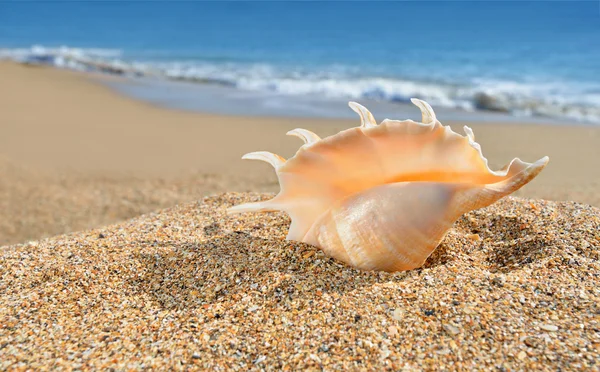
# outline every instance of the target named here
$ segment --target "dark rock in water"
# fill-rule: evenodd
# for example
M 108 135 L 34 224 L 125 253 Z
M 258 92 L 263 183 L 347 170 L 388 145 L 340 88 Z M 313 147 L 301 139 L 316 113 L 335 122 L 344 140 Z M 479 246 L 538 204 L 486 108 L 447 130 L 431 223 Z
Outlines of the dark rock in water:
M 91 66 L 100 72 L 103 73 L 114 75 L 121 75 L 125 74 L 126 70 L 123 68 L 111 65 L 107 63 L 90 63 Z
M 28 56 L 18 61 L 22 63 L 23 64 L 29 66 L 50 65 L 54 65 L 55 63 L 55 57 L 50 55 L 34 55 L 32 56 Z
M 236 87 L 236 83 L 225 79 L 215 78 L 204 77 L 184 76 L 169 76 L 168 78 L 175 81 L 182 81 L 195 83 L 200 84 L 212 84 L 221 86 L 232 87 Z
M 489 95 L 485 93 L 477 93 L 474 98 L 475 107 L 480 110 L 494 111 L 499 112 L 510 112 L 509 108 L 504 104 L 506 103 L 501 101 L 497 98 Z

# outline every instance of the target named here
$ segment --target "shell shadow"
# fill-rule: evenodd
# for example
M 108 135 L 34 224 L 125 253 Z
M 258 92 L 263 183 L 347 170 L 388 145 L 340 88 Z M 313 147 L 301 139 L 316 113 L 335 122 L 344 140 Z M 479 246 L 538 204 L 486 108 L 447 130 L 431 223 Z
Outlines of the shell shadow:
M 542 239 L 528 236 L 523 238 L 513 240 L 494 245 L 490 250 L 486 258 L 487 269 L 491 272 L 499 272 L 506 273 L 511 272 L 532 264 L 548 255 L 547 251 L 549 248 L 546 241 Z
M 165 308 L 195 308 L 233 299 L 239 300 L 246 295 L 257 295 L 263 298 L 271 297 L 271 301 L 282 306 L 301 294 L 303 301 L 328 292 L 341 294 L 367 287 L 379 282 L 400 281 L 409 274 L 403 273 L 364 272 L 354 269 L 327 257 L 318 249 L 306 244 L 275 239 L 265 239 L 241 230 L 219 235 L 219 226 L 214 224 L 204 227 L 212 237 L 200 243 L 174 241 L 160 242 L 138 242 L 143 245 L 152 245 L 153 253 L 139 253 L 136 258 L 142 265 L 142 271 L 128 282 L 134 292 L 146 295 Z
M 521 215 L 506 216 L 499 214 L 495 214 L 483 219 L 476 219 L 474 223 L 465 218 L 460 220 L 465 230 L 480 234 L 486 243 L 481 246 L 482 252 L 482 263 L 491 273 L 500 272 L 506 273 L 523 268 L 524 266 L 532 264 L 548 255 L 551 248 L 541 232 L 532 219 Z
M 434 268 L 439 266 L 444 265 L 456 259 L 450 253 L 451 248 L 443 240 L 427 259 L 421 268 Z

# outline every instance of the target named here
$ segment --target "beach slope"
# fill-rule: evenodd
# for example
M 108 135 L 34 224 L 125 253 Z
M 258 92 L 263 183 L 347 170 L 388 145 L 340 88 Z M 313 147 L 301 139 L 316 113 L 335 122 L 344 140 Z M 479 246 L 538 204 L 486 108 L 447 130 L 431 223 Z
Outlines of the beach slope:
M 116 225 L 0 249 L 0 356 L 0 368 L 155 369 L 200 368 L 233 370 L 262 369 L 424 369 L 583 370 L 597 369 L 600 358 L 598 333 L 599 293 L 596 283 L 600 272 L 600 209 L 572 202 L 535 201 L 508 197 L 487 208 L 468 213 L 457 222 L 423 268 L 395 274 L 357 271 L 331 259 L 309 245 L 284 240 L 290 220 L 281 213 L 226 216 L 225 208 L 244 202 L 263 200 L 273 195 L 228 193 L 145 215 Z

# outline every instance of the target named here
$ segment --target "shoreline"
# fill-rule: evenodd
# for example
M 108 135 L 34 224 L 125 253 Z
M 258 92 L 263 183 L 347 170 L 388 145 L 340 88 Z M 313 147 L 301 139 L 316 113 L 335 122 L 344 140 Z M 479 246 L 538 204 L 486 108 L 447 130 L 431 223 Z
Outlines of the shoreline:
M 409 115 L 411 105 L 405 92 L 390 96 L 386 85 L 375 88 L 373 93 L 366 91 L 358 98 L 348 92 L 344 94 L 324 91 L 307 92 L 303 94 L 299 91 L 287 94 L 277 89 L 247 87 L 240 81 L 211 76 L 197 77 L 184 75 L 172 75 L 159 67 L 137 66 L 133 62 L 97 60 L 91 57 L 75 56 L 64 50 L 18 58 L 0 58 L 0 63 L 7 61 L 24 65 L 62 69 L 89 75 L 104 76 L 113 89 L 132 98 L 148 101 L 159 105 L 164 108 L 181 109 L 194 112 L 224 115 L 318 118 L 350 119 L 352 115 L 344 108 L 347 100 L 358 100 L 380 112 L 382 116 Z M 471 122 L 511 122 L 568 125 L 600 125 L 600 118 L 596 116 L 596 106 L 569 104 L 559 101 L 546 101 L 539 97 L 518 97 L 506 92 L 498 96 L 483 89 L 468 98 L 451 97 L 438 91 L 442 98 L 430 92 L 429 100 L 447 120 Z M 413 84 L 422 84 L 424 89 L 433 82 L 404 81 Z M 62 65 L 68 62 L 75 65 L 68 67 Z M 416 90 L 411 96 L 421 96 Z M 456 85 L 453 89 L 467 89 Z M 380 98 L 369 98 L 373 94 Z M 574 113 L 576 105 L 578 111 Z
M 234 87 L 208 83 L 162 79 L 154 79 L 143 77 L 112 76 L 105 80 L 102 75 L 95 75 L 99 80 L 120 95 L 140 101 L 149 103 L 159 108 L 204 114 L 220 115 L 230 117 L 284 118 L 322 120 L 352 120 L 356 114 L 348 108 L 347 101 L 358 101 L 373 112 L 379 112 L 378 118 L 412 117 L 416 120 L 413 103 L 407 102 L 398 102 L 369 99 L 360 99 L 313 97 L 306 95 L 283 95 L 272 92 L 245 90 Z M 446 122 L 494 124 L 515 123 L 530 125 L 552 125 L 597 127 L 598 123 L 539 116 L 519 116 L 508 113 L 490 110 L 469 110 L 437 106 L 436 112 L 439 116 L 446 117 Z
M 25 66 L 14 63 L 0 63 L 0 75 L 4 81 L 0 89 L 0 166 L 3 176 L 0 189 L 0 237 L 4 237 L 4 245 L 108 224 L 219 192 L 244 191 L 277 192 L 278 183 L 271 166 L 262 162 L 240 160 L 243 154 L 255 151 L 270 151 L 287 158 L 293 155 L 301 145 L 301 141 L 284 133 L 295 128 L 305 128 L 325 137 L 359 124 L 358 116 L 348 119 L 233 116 L 188 112 L 162 108 L 118 94 L 95 76 L 54 68 Z M 517 192 L 515 196 L 556 200 L 571 200 L 600 207 L 600 169 L 596 166 L 600 155 L 600 127 L 502 123 L 466 123 L 447 121 L 440 110 L 436 110 L 439 120 L 460 133 L 464 123 L 472 128 L 492 169 L 500 169 L 516 156 L 529 163 L 548 155 L 550 164 L 533 182 Z M 410 117 L 392 116 L 393 119 L 419 119 L 419 109 L 412 107 Z M 369 107 L 377 119 L 383 118 L 378 111 Z
M 298 111 L 294 114 L 294 108 L 283 108 L 276 113 L 259 112 L 248 112 L 236 107 L 223 107 L 228 103 L 218 102 L 211 96 L 220 89 L 229 90 L 223 96 L 236 92 L 246 96 L 282 96 L 277 93 L 271 92 L 244 90 L 221 84 L 208 82 L 202 83 L 177 79 L 156 78 L 145 76 L 138 77 L 95 71 L 80 71 L 43 64 L 36 64 L 0 59 L 0 65 L 14 65 L 28 68 L 56 70 L 76 75 L 89 82 L 93 82 L 128 100 L 148 105 L 156 109 L 209 116 L 217 116 L 227 118 L 252 118 L 264 120 L 311 120 L 348 122 L 355 119 L 356 114 L 348 108 L 348 102 L 354 100 L 346 98 L 332 99 L 326 103 L 337 105 L 333 110 L 323 111 L 321 116 L 314 112 Z M 443 122 L 447 125 L 479 124 L 484 125 L 497 125 L 516 124 L 520 126 L 529 125 L 582 127 L 587 128 L 600 128 L 600 123 L 539 116 L 519 116 L 492 110 L 469 110 L 432 105 L 439 117 L 446 118 Z M 379 113 L 378 121 L 385 119 L 405 119 L 420 120 L 420 116 L 411 102 L 396 102 L 366 99 L 359 99 L 358 101 L 373 112 Z M 192 95 L 184 93 L 178 97 L 186 101 L 193 98 L 195 103 L 179 102 L 166 94 L 156 94 L 158 89 L 171 86 L 187 87 L 199 94 Z M 286 99 L 299 100 L 304 104 L 322 102 L 322 96 L 312 101 L 303 101 L 306 97 L 293 95 L 289 96 L 283 95 Z M 202 103 L 203 98 L 211 101 Z M 215 108 L 214 104 L 220 107 Z

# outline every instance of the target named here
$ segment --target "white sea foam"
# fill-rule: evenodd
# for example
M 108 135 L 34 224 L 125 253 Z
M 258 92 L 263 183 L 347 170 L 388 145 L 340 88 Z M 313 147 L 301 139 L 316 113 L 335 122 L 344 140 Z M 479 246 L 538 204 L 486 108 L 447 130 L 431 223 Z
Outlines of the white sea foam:
M 163 62 L 127 60 L 121 50 L 111 49 L 34 46 L 30 48 L 12 49 L 0 49 L 0 59 L 11 59 L 26 63 L 38 63 L 83 71 L 97 71 L 135 76 L 153 76 L 195 82 L 226 85 L 245 90 L 268 91 L 286 95 L 308 95 L 358 100 L 367 98 L 387 101 L 406 102 L 413 97 L 424 99 L 434 105 L 469 110 L 482 110 L 499 111 L 521 116 L 541 116 L 587 122 L 600 123 L 600 92 L 597 86 L 575 83 L 539 81 L 523 82 L 483 79 L 475 77 L 468 81 L 453 84 L 397 78 L 360 75 L 356 68 L 336 65 L 318 69 L 294 66 L 278 66 L 261 63 L 248 64 L 229 62 L 177 61 Z

